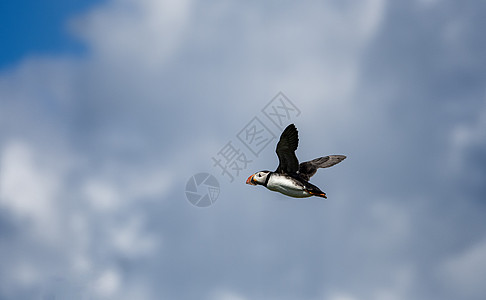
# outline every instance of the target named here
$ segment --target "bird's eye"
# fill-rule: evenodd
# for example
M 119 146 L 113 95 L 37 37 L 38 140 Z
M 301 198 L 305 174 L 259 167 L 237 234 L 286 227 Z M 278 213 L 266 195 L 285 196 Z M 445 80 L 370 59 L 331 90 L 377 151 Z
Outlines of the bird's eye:
M 261 177 L 261 174 L 258 174 L 258 177 Z

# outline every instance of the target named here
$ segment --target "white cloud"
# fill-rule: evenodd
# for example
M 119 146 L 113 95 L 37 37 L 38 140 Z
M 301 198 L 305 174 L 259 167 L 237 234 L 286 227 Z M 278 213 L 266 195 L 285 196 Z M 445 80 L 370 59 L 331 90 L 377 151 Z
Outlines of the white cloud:
M 208 299 L 209 300 L 244 300 L 249 299 L 233 291 L 226 289 L 219 289 L 215 291 L 214 291 Z
M 443 1 L 439 0 L 416 0 L 417 2 L 420 6 L 421 7 L 425 9 L 432 8 L 434 7 L 441 2 Z
M 111 2 L 103 7 L 94 9 L 92 12 L 73 23 L 74 30 L 80 35 L 85 38 L 94 51 L 94 53 L 98 59 L 112 61 L 119 63 L 123 61 L 129 65 L 142 65 L 149 68 L 160 68 L 174 54 L 181 42 L 190 16 L 190 4 L 189 0 L 175 1 L 143 0 L 121 0 Z
M 137 170 L 130 170 L 130 173 L 124 172 L 126 168 L 122 166 L 118 166 L 119 170 L 118 174 L 103 174 L 102 176 L 87 178 L 81 187 L 83 195 L 90 204 L 93 209 L 102 212 L 108 212 L 123 209 L 141 199 L 163 199 L 165 195 L 173 185 L 174 177 L 181 175 L 174 173 L 171 175 L 163 169 L 152 170 L 148 167 Z
M 126 256 L 131 257 L 142 255 L 147 255 L 153 253 L 153 251 L 158 250 L 159 241 L 156 237 L 152 236 L 145 232 L 142 226 L 144 225 L 141 217 L 131 217 L 131 219 L 126 220 L 121 224 L 112 225 L 107 236 L 111 237 L 114 247 L 121 253 Z
M 350 237 L 352 236 L 353 246 L 362 249 L 367 249 L 373 253 L 385 252 L 393 256 L 405 245 L 410 241 L 412 230 L 410 217 L 410 213 L 406 207 L 398 204 L 394 199 L 387 198 L 380 200 L 376 199 L 365 208 L 366 212 L 362 217 L 367 219 L 361 219 L 361 224 Z M 382 257 L 382 259 L 393 259 L 393 257 Z
M 38 269 L 34 266 L 26 262 L 22 262 L 17 265 L 15 269 L 13 270 L 11 275 L 18 285 L 19 284 L 22 288 L 27 288 L 38 283 L 42 276 Z
M 385 0 L 367 0 L 369 1 L 360 2 L 360 5 L 362 5 L 362 11 L 364 11 L 360 15 L 361 20 L 359 22 L 359 28 L 362 32 L 363 39 L 367 42 L 374 37 L 379 29 L 384 17 L 387 4 Z
M 55 217 L 56 211 L 55 200 L 59 187 L 59 178 L 46 166 L 40 166 L 38 159 L 27 144 L 19 141 L 11 141 L 3 148 L 0 163 L 0 204 L 7 208 L 21 219 L 26 218 L 34 221 L 34 228 L 38 227 L 39 232 L 54 230 L 56 224 L 51 223 Z
M 101 273 L 98 278 L 94 286 L 94 292 L 98 297 L 103 298 L 113 298 L 119 291 L 121 287 L 122 282 L 120 274 L 116 270 L 112 269 L 108 269 Z
M 365 187 L 368 178 L 359 178 L 366 182 L 350 182 L 347 203 L 336 199 L 326 204 L 327 211 L 344 206 L 329 215 L 334 221 L 304 226 L 312 210 L 297 216 L 316 203 L 312 201 L 276 203 L 253 199 L 240 192 L 240 186 L 225 190 L 227 198 L 214 209 L 196 212 L 187 205 L 180 207 L 185 180 L 198 168 L 202 168 L 201 157 L 212 149 L 217 151 L 220 133 L 240 129 L 240 121 L 258 112 L 264 99 L 282 89 L 306 115 L 298 121 L 312 131 L 302 133 L 315 151 L 333 142 L 329 132 L 346 132 L 347 146 L 370 160 L 386 160 L 392 156 L 372 156 L 374 134 L 385 140 L 392 135 L 386 128 L 378 132 L 366 131 L 372 121 L 385 128 L 393 119 L 376 120 L 387 114 L 386 99 L 361 99 L 355 93 L 362 77 L 373 78 L 374 74 L 362 74 L 364 52 L 382 30 L 389 3 L 383 0 L 370 0 L 349 4 L 339 1 L 327 1 L 315 6 L 253 3 L 233 4 L 213 2 L 202 5 L 191 1 L 115 0 L 94 9 L 73 22 L 73 29 L 87 44 L 91 54 L 76 60 L 32 57 L 0 78 L 0 130 L 2 146 L 0 160 L 0 205 L 14 215 L 17 230 L 28 231 L 23 219 L 31 219 L 43 234 L 57 227 L 56 240 L 43 240 L 43 236 L 20 235 L 29 241 L 19 247 L 42 245 L 42 253 L 12 253 L 14 262 L 28 260 L 29 264 L 2 267 L 2 275 L 10 272 L 28 287 L 36 284 L 40 270 L 45 270 L 45 256 L 57 258 L 49 272 L 91 283 L 93 295 L 100 298 L 157 299 L 163 293 L 174 294 L 180 283 L 177 272 L 189 268 L 183 262 L 194 261 L 215 267 L 209 284 L 192 291 L 203 296 L 208 289 L 212 300 L 244 300 L 239 279 L 248 275 L 247 263 L 234 262 L 237 275 L 218 270 L 219 257 L 201 238 L 201 231 L 215 238 L 214 247 L 232 246 L 234 256 L 256 249 L 267 249 L 263 255 L 277 265 L 283 254 L 293 255 L 294 245 L 288 243 L 289 231 L 304 227 L 312 246 L 325 248 L 326 252 L 299 259 L 302 265 L 290 272 L 268 274 L 300 286 L 311 285 L 309 278 L 319 283 L 321 278 L 309 269 L 326 254 L 337 258 L 334 268 L 347 259 L 363 266 L 358 274 L 370 274 L 365 278 L 340 270 L 342 290 L 323 299 L 336 300 L 362 299 L 361 295 L 372 295 L 372 299 L 411 299 L 418 275 L 402 249 L 415 241 L 410 212 L 405 207 L 410 199 L 394 195 L 377 199 L 368 194 L 357 200 L 355 189 Z M 484 293 L 474 274 L 484 276 L 484 245 L 480 244 L 449 260 L 443 268 L 446 282 L 465 294 Z M 463 122 L 451 134 L 452 156 L 464 158 L 468 149 L 482 144 L 485 139 L 486 119 L 483 108 L 472 121 Z M 386 184 L 402 171 L 387 169 L 378 176 Z M 453 42 L 467 27 L 452 27 L 446 35 Z M 143 266 L 148 257 L 169 270 Z M 360 171 L 359 164 L 350 156 L 348 172 Z M 215 128 L 202 136 L 190 126 Z M 198 251 L 181 250 L 182 245 L 197 243 Z M 49 164 L 59 160 L 68 161 L 62 170 Z M 165 197 L 179 185 L 181 197 Z M 278 223 L 289 207 L 290 222 Z M 191 268 L 193 279 L 208 272 Z M 243 100 L 222 104 L 220 99 Z M 320 239 L 325 233 L 328 238 L 324 246 Z M 232 281 L 235 290 L 222 283 Z M 158 283 L 159 274 L 168 282 Z M 264 269 L 269 261 L 260 259 Z M 356 209 L 360 200 L 368 202 Z M 280 244 L 289 248 L 280 252 Z
M 363 299 L 382 300 L 401 300 L 412 299 L 409 292 L 413 290 L 413 286 L 416 276 L 414 268 L 410 265 L 399 265 L 395 266 L 390 266 L 388 270 L 388 276 L 378 282 L 372 281 L 368 281 L 377 274 L 373 271 L 369 271 L 368 278 L 362 278 L 359 280 L 361 284 L 367 284 L 368 289 L 358 292 L 354 291 L 352 292 L 345 289 L 327 293 L 323 299 L 330 300 L 359 300 Z M 347 286 L 354 290 L 354 286 L 348 283 Z M 349 279 L 353 277 L 350 273 Z
M 401 300 L 410 299 L 409 292 L 413 290 L 414 281 L 417 277 L 414 268 L 410 265 L 404 265 L 396 267 L 389 277 L 390 282 L 388 284 L 381 287 L 377 288 L 373 292 L 372 299 L 381 300 Z
M 448 164 L 450 168 L 455 174 L 459 174 L 466 166 L 465 162 L 469 154 L 468 152 L 473 149 L 483 145 L 486 140 L 486 96 L 481 107 L 473 113 L 473 117 L 464 122 L 457 123 L 450 132 L 449 141 L 449 159 Z
M 477 295 L 486 295 L 486 287 L 484 284 L 484 278 L 486 278 L 486 239 L 483 239 L 470 247 L 459 253 L 450 257 L 442 263 L 438 270 L 438 275 L 443 281 L 445 286 L 452 289 L 455 293 L 466 298 L 472 297 L 473 298 Z
M 98 180 L 91 179 L 86 182 L 83 188 L 84 193 L 86 198 L 94 209 L 102 211 L 112 210 L 120 206 L 124 198 L 122 198 L 117 186 Z
M 139 170 L 133 170 L 131 174 L 126 174 L 120 178 L 119 186 L 124 196 L 130 199 L 154 199 L 161 200 L 166 194 L 173 186 L 175 182 L 179 177 L 184 175 L 174 171 L 170 172 L 170 168 L 166 165 L 162 166 L 150 166 L 144 167 Z M 182 164 L 184 160 L 175 158 L 170 163 L 171 165 L 176 166 Z M 175 167 L 171 169 L 176 169 Z
M 336 292 L 327 297 L 326 300 L 358 300 L 358 298 L 356 298 L 353 296 L 349 294 L 340 292 Z

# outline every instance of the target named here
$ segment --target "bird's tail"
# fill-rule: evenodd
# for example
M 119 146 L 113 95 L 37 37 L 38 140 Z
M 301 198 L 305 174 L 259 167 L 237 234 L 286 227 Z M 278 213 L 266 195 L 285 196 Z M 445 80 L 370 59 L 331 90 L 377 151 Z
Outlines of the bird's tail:
M 327 199 L 327 197 L 325 193 L 321 191 L 320 193 L 312 192 L 314 191 L 308 191 L 311 195 L 324 198 Z
M 316 186 L 308 182 L 307 181 L 306 187 L 306 191 L 310 194 L 314 196 L 325 198 L 327 199 L 327 198 L 326 194 L 322 191 Z

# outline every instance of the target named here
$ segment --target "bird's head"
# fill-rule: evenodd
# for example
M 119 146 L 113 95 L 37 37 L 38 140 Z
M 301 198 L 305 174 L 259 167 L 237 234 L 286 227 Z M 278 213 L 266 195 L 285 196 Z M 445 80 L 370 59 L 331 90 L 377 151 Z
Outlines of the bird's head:
M 268 175 L 269 175 L 270 171 L 261 171 L 252 175 L 247 179 L 246 184 L 255 185 L 264 185 L 265 182 Z

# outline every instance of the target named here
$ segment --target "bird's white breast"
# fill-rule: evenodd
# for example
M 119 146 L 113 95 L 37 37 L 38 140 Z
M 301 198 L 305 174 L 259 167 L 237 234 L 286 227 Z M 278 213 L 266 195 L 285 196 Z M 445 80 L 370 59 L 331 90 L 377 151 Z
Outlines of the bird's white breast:
M 267 184 L 267 189 L 274 191 L 279 192 L 288 196 L 300 198 L 304 197 L 308 197 L 313 196 L 307 192 L 302 184 L 289 176 L 276 173 L 272 173 Z

